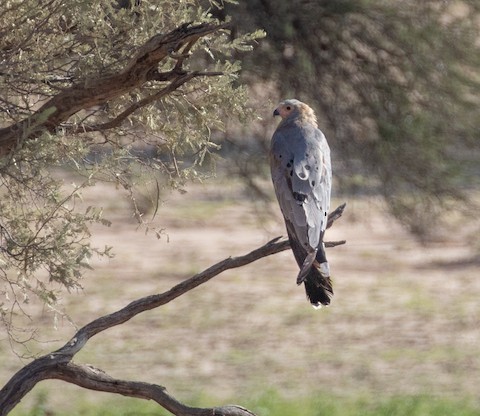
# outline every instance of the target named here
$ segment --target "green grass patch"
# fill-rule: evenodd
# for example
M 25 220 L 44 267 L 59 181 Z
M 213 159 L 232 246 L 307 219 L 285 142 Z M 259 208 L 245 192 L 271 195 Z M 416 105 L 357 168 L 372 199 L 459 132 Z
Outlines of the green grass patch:
M 258 415 L 267 416 L 321 416 L 325 415 L 332 416 L 459 416 L 478 416 L 480 409 L 480 404 L 471 400 L 447 399 L 424 395 L 414 396 L 404 396 L 385 398 L 369 398 L 365 397 L 347 398 L 330 396 L 322 394 L 316 397 L 312 397 L 293 399 L 285 399 L 274 393 L 265 393 L 252 403 L 247 403 L 247 407 Z
M 268 391 L 258 395 L 243 399 L 238 399 L 230 401 L 246 407 L 259 416 L 381 416 L 478 416 L 480 412 L 480 403 L 472 399 L 446 398 L 425 395 L 382 398 L 365 397 L 347 398 L 324 395 L 312 396 L 300 398 L 286 398 L 274 391 Z M 148 416 L 153 415 L 160 416 L 171 414 L 152 402 L 118 397 L 95 403 L 82 403 L 70 409 L 55 409 L 49 403 L 46 393 L 39 393 L 30 408 L 12 412 L 12 416 L 45 416 L 49 415 L 64 416 Z M 228 403 L 208 398 L 197 398 L 187 404 L 202 407 L 208 407 Z

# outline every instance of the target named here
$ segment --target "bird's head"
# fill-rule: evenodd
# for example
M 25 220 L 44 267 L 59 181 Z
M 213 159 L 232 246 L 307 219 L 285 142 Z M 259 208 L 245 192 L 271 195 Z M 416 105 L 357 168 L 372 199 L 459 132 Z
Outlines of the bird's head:
M 316 116 L 313 111 L 309 106 L 302 102 L 296 99 L 289 99 L 282 101 L 274 111 L 273 114 L 275 116 L 280 116 L 282 119 L 282 121 L 294 119 L 299 119 L 303 121 L 311 123 L 317 126 Z

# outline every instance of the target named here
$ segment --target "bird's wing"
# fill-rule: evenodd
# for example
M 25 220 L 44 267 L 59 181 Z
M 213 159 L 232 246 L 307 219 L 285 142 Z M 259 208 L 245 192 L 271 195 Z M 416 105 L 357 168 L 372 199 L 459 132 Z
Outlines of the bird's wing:
M 317 128 L 311 125 L 295 126 L 278 128 L 272 139 L 271 158 L 272 177 L 276 194 L 284 217 L 293 225 L 296 237 L 308 253 L 320 245 L 326 226 L 330 200 L 331 177 L 330 154 L 329 148 L 323 133 Z

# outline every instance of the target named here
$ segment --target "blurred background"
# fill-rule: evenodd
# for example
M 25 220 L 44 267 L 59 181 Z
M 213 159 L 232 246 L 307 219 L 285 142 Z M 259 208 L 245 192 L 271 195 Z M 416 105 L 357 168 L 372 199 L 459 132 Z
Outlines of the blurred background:
M 327 232 L 326 240 L 348 240 L 346 245 L 328 249 L 335 294 L 331 306 L 314 311 L 295 282 L 297 267 L 291 252 L 286 251 L 223 274 L 162 308 L 145 313 L 92 339 L 74 361 L 91 364 L 118 378 L 162 384 L 181 402 L 212 406 L 227 402 L 241 404 L 260 414 L 301 415 L 472 415 L 480 413 L 478 389 L 480 382 L 480 280 L 479 201 L 480 169 L 478 39 L 480 4 L 474 1 L 321 1 L 247 0 L 238 3 L 143 1 L 113 3 L 122 19 L 138 19 L 117 60 L 130 57 L 132 48 L 160 28 L 176 27 L 202 5 L 214 19 L 231 21 L 232 29 L 221 42 L 242 40 L 228 57 L 242 66 L 229 74 L 231 86 L 201 84 L 168 97 L 144 114 L 133 115 L 128 126 L 100 137 L 89 135 L 90 146 L 70 148 L 62 140 L 62 157 L 31 158 L 35 148 L 22 157 L 31 165 L 42 164 L 42 170 L 28 172 L 28 180 L 41 178 L 39 190 L 59 185 L 73 196 L 82 185 L 73 203 L 75 211 L 88 213 L 88 231 L 76 216 L 69 219 L 82 229 L 83 249 L 102 248 L 89 251 L 88 266 L 76 275 L 60 277 L 47 289 L 38 263 L 22 275 L 19 266 L 2 251 L 4 333 L 0 335 L 0 381 L 1 386 L 32 357 L 61 347 L 81 326 L 140 297 L 158 293 L 228 257 L 245 254 L 277 236 L 286 234 L 270 181 L 266 152 L 277 121 L 271 116 L 280 99 L 295 97 L 313 107 L 331 148 L 334 178 L 332 207 L 348 202 L 344 216 Z M 156 407 L 131 399 L 119 399 L 52 380 L 38 384 L 12 414 L 18 415 L 109 414 L 158 414 Z M 41 85 L 28 95 L 51 96 L 41 76 L 27 80 L 24 73 L 64 71 L 59 67 L 9 56 L 14 41 L 4 36 L 2 70 L 2 126 L 8 126 L 36 108 L 15 102 L 26 85 Z M 2 164 L 0 224 L 3 230 L 32 229 L 19 221 L 10 181 L 15 164 Z M 221 47 L 212 40 L 195 57 L 193 66 L 204 65 L 210 55 L 222 62 Z M 6 29 L 20 10 L 27 17 L 28 1 L 6 1 L 4 19 Z M 104 120 L 122 109 L 115 101 L 78 120 Z M 102 54 L 83 51 L 83 63 L 70 72 L 76 76 L 89 72 Z M 95 48 L 113 48 L 105 19 L 98 26 Z M 63 16 L 61 23 L 73 28 L 72 17 L 54 1 L 45 9 Z M 30 200 L 22 194 L 19 201 L 30 207 L 51 197 L 46 191 Z M 75 28 L 91 29 L 92 15 L 85 14 Z M 138 164 L 115 165 L 123 151 Z M 17 291 L 15 285 L 27 276 L 32 283 Z M 92 175 L 93 161 L 108 168 Z M 71 13 L 89 3 L 70 2 Z M 248 34 L 260 29 L 266 33 L 248 39 Z M 139 128 L 149 138 L 138 142 Z M 208 130 L 208 145 L 193 133 L 203 136 Z M 112 68 L 103 56 L 101 65 Z M 146 160 L 160 161 L 154 168 Z

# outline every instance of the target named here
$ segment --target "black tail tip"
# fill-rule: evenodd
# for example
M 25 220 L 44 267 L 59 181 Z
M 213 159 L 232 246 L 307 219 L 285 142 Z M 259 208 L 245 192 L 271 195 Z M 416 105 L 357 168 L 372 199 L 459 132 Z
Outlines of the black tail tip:
M 307 298 L 314 308 L 320 308 L 322 305 L 327 307 L 330 303 L 333 295 L 333 291 L 331 287 L 327 288 L 322 286 L 318 286 L 308 280 L 304 281 L 306 293 Z

